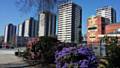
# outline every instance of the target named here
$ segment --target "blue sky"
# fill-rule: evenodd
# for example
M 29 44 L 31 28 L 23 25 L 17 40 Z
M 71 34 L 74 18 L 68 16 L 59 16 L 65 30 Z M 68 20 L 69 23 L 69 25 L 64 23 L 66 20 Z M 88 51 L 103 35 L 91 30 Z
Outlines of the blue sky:
M 17 0 L 0 0 L 0 35 L 4 35 L 4 31 L 5 25 L 9 24 L 7 23 L 12 23 L 16 25 L 18 25 L 18 24 L 23 22 L 23 21 L 31 16 L 33 17 L 35 16 L 34 12 L 24 13 L 18 10 L 18 6 L 17 8 L 15 2 Z M 74 2 L 82 7 L 82 28 L 83 26 L 82 31 L 84 35 L 86 32 L 86 22 L 88 17 L 92 15 L 95 15 L 96 9 L 104 6 L 111 6 L 116 10 L 117 16 L 117 22 L 120 22 L 120 0 L 73 0 Z

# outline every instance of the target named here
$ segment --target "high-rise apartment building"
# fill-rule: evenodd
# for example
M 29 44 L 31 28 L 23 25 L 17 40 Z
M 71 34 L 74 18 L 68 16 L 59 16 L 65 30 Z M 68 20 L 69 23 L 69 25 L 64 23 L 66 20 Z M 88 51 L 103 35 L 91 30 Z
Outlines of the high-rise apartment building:
M 18 36 L 19 36 L 23 37 L 24 35 L 25 23 L 24 21 L 23 23 L 18 25 Z
M 39 29 L 38 34 L 39 38 L 41 36 L 48 36 L 55 37 L 56 33 L 56 15 L 50 12 L 46 11 L 42 11 L 39 15 L 39 27 L 38 31 Z
M 62 42 L 79 43 L 80 43 L 81 40 L 80 40 L 82 36 L 82 32 L 81 34 L 82 30 L 82 25 L 81 27 L 82 21 L 82 9 L 79 5 L 75 4 L 72 2 L 69 2 L 59 5 L 58 12 L 59 12 L 58 17 L 58 35 L 57 33 L 58 37 L 58 41 L 59 40 Z
M 115 9 L 110 6 L 104 6 L 106 7 L 98 8 L 96 11 L 96 15 L 98 15 L 109 19 L 110 21 L 110 23 L 116 23 L 116 11 L 114 10 Z
M 37 26 L 36 25 L 37 23 L 35 19 L 31 17 L 30 19 L 25 20 L 24 25 L 24 37 L 36 37 L 37 31 L 36 32 L 37 28 L 36 30 Z
M 26 20 L 22 23 L 18 25 L 18 33 L 16 39 L 16 43 L 19 48 L 19 46 L 23 46 L 27 45 L 27 43 L 29 39 L 38 37 L 38 20 L 37 22 L 34 18 L 30 17 L 30 18 Z
M 22 36 L 22 26 L 23 28 L 22 24 L 19 24 L 18 27 L 18 36 Z
M 15 37 L 16 39 L 16 26 L 12 24 L 9 24 L 5 26 L 4 41 L 4 43 L 11 44 L 15 43 L 16 42 Z

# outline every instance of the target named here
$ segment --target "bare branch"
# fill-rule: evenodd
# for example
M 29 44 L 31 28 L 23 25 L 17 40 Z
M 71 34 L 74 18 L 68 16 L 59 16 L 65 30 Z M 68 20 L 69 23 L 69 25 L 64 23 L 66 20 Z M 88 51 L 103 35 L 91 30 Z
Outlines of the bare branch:
M 33 10 L 33 7 L 37 9 L 36 11 L 39 12 L 43 10 L 46 10 L 54 12 L 56 11 L 53 9 L 57 8 L 58 5 L 62 3 L 64 3 L 72 0 L 17 0 L 16 3 L 21 11 L 25 11 L 23 12 L 30 11 L 32 8 Z

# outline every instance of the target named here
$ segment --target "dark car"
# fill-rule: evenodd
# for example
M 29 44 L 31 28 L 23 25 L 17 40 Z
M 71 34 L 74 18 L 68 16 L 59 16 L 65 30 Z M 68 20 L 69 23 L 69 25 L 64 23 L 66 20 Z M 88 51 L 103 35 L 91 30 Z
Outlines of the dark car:
M 2 45 L 0 45 L 0 50 L 2 47 Z

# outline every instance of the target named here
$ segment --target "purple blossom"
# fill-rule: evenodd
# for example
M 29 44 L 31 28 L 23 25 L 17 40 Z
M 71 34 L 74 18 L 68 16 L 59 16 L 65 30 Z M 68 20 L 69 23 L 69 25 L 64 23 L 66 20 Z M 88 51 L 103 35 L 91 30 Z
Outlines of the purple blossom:
M 75 47 L 67 47 L 69 48 L 64 47 L 61 51 L 58 52 L 57 50 L 55 53 L 55 58 L 56 68 L 69 68 L 67 67 L 71 64 L 73 67 L 88 68 L 96 68 L 97 62 L 96 64 L 97 60 L 96 57 L 93 53 L 93 52 L 90 48 L 84 47 L 79 48 Z

